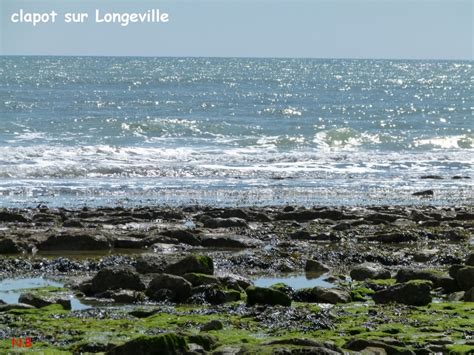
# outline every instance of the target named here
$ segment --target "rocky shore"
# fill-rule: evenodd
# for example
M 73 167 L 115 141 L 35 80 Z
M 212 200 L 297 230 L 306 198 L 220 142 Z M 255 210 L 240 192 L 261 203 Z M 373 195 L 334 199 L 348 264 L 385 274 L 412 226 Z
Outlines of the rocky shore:
M 2 281 L 20 279 L 49 279 L 57 282 L 56 286 L 25 287 L 14 302 L 0 301 L 0 352 L 12 351 L 12 338 L 32 338 L 31 350 L 69 353 L 158 354 L 303 354 L 369 353 L 386 354 L 474 353 L 474 255 L 473 251 L 474 211 L 472 206 L 455 207 L 405 206 L 306 208 L 292 206 L 257 208 L 164 207 L 56 209 L 40 206 L 32 209 L 0 209 L 0 300 L 2 296 Z M 303 277 L 304 287 L 283 282 L 279 278 Z M 274 279 L 274 284 L 263 286 L 257 281 L 261 278 Z

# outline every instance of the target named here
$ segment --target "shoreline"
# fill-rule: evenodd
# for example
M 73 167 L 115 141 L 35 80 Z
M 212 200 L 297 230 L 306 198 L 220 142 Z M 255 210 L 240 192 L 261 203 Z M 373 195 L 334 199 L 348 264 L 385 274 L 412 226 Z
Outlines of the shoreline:
M 0 322 L 4 340 L 32 333 L 33 350 L 118 354 L 134 348 L 150 353 L 157 343 L 174 353 L 203 353 L 226 354 L 245 353 L 299 353 L 303 351 L 332 354 L 376 348 L 387 353 L 419 353 L 440 352 L 466 353 L 474 349 L 474 343 L 469 335 L 474 324 L 470 316 L 474 310 L 472 283 L 473 257 L 474 206 L 411 206 L 319 207 L 308 208 L 288 206 L 229 208 L 189 206 L 180 208 L 158 207 L 123 208 L 115 207 L 71 209 L 39 207 L 22 209 L 0 209 L 0 299 L 2 299 L 2 281 L 34 280 L 38 285 L 16 290 L 22 302 L 0 304 Z M 3 340 L 0 349 L 11 350 L 11 344 Z M 63 304 L 72 304 L 72 311 Z M 94 341 L 98 335 L 103 341 Z

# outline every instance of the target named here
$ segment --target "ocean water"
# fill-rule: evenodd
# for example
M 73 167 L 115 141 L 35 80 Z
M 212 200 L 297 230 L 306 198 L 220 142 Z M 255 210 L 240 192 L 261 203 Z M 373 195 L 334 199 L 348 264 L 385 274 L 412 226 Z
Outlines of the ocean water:
M 472 204 L 474 170 L 473 61 L 433 61 L 189 58 L 49 57 L 28 57 L 2 56 L 0 60 L 0 206 L 79 206 L 156 204 L 259 205 L 298 204 L 309 205 L 424 204 Z M 411 193 L 426 189 L 435 190 L 432 198 L 413 197 Z M 437 175 L 440 179 L 422 179 L 426 175 Z M 453 179 L 456 175 L 472 179 Z

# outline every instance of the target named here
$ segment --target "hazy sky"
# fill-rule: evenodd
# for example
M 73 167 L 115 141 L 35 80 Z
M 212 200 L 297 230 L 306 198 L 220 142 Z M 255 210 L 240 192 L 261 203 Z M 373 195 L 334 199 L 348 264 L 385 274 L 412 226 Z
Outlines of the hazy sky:
M 0 29 L 1 33 L 0 54 L 91 55 L 267 57 L 362 58 L 453 59 L 473 59 L 473 31 L 474 13 L 472 0 L 409 1 L 405 0 L 329 0 L 325 1 L 311 0 L 239 0 L 186 0 L 160 1 L 102 0 L 98 1 L 0 0 Z M 115 24 L 96 24 L 94 16 L 96 7 L 103 12 L 139 12 L 157 8 L 170 14 L 170 22 L 165 24 L 131 24 L 125 28 Z M 11 23 L 10 15 L 20 10 L 40 12 L 55 10 L 59 14 L 56 24 L 36 25 Z M 64 24 L 62 16 L 67 12 L 87 12 L 91 15 L 88 22 L 80 24 Z

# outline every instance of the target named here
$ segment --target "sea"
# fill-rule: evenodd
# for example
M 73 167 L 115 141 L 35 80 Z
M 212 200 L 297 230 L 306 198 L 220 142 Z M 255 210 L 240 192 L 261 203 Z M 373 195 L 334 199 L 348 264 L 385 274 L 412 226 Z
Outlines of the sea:
M 473 203 L 474 177 L 473 61 L 309 59 L 88 57 L 0 56 L 0 207 L 32 207 L 40 205 L 71 208 L 107 206 L 184 206 L 188 205 L 239 206 L 300 205 L 304 206 L 415 205 L 464 205 Z M 419 197 L 412 193 L 432 189 L 433 196 Z

